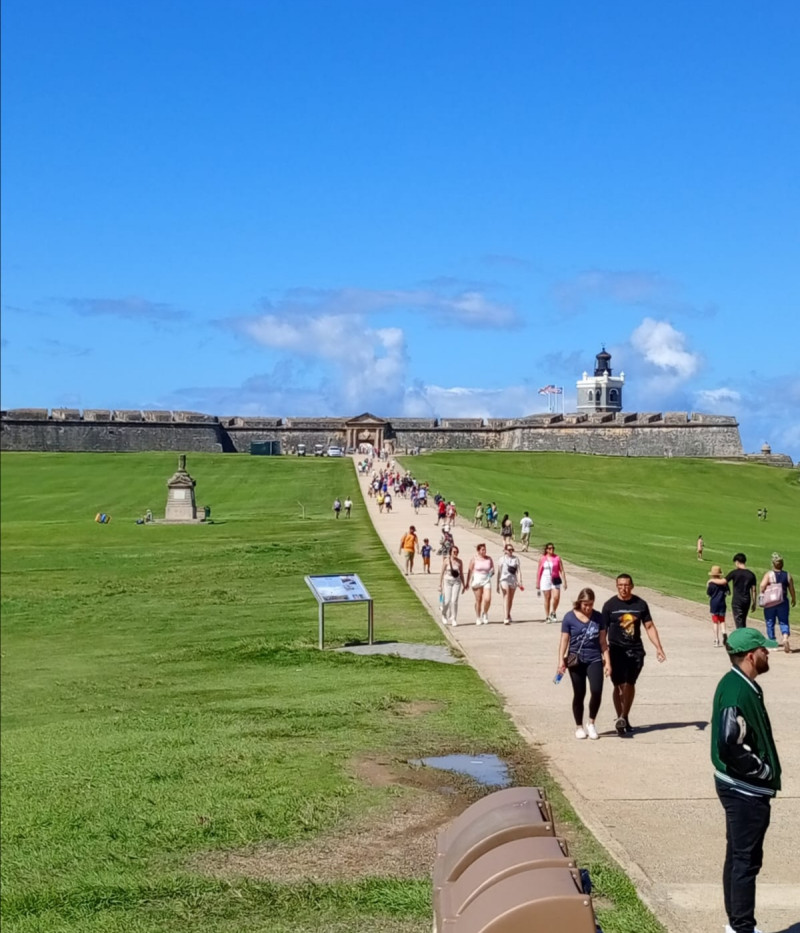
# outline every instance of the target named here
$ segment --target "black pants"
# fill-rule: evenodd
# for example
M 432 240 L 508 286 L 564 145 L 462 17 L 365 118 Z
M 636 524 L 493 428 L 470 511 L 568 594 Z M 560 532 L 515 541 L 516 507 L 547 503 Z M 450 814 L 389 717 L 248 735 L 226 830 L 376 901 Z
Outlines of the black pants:
M 727 845 L 723 874 L 724 903 L 730 926 L 737 933 L 753 933 L 755 925 L 756 878 L 761 868 L 763 859 L 763 842 L 770 820 L 770 797 L 745 796 L 734 791 L 720 781 L 716 781 L 716 790 L 725 812 Z
M 589 713 L 589 720 L 595 720 L 601 704 L 604 678 L 602 661 L 598 660 L 587 664 L 580 661 L 577 666 L 568 669 L 572 684 L 573 692 L 572 709 L 576 725 L 583 726 L 583 718 L 587 678 L 589 683 L 590 692 Z
M 750 600 L 743 602 L 738 602 L 734 599 L 731 605 L 735 628 L 739 629 L 740 628 L 746 627 L 748 611 L 750 607 Z

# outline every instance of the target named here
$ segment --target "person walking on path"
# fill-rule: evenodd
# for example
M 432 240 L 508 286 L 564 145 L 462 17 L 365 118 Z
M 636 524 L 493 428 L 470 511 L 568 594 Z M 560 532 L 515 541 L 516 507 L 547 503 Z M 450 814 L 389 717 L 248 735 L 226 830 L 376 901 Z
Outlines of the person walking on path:
M 572 710 L 576 726 L 575 736 L 578 740 L 588 738 L 594 740 L 599 738 L 595 723 L 602 699 L 604 678 L 611 674 L 611 666 L 605 621 L 599 611 L 594 610 L 595 594 L 591 588 L 585 588 L 580 591 L 571 611 L 567 612 L 562 621 L 557 664 L 557 675 L 569 671 L 573 692 Z M 588 719 L 584 728 L 584 714 L 587 680 L 590 692 Z
M 500 532 L 504 544 L 514 540 L 514 536 L 513 523 L 508 514 L 506 513 L 502 519 Z
M 478 502 L 475 510 L 473 523 L 473 527 L 479 527 L 482 525 L 483 513 L 483 509 L 482 502 Z
M 699 535 L 696 544 L 697 558 L 700 562 L 703 560 L 704 542 L 702 535 Z
M 415 527 L 411 525 L 407 533 L 402 536 L 400 544 L 400 552 L 405 561 L 405 575 L 413 574 L 413 566 L 415 553 L 418 553 L 419 549 L 418 540 Z
M 520 521 L 521 543 L 523 545 L 522 549 L 523 553 L 528 551 L 531 531 L 534 523 L 526 510 L 523 517 Z
M 617 595 L 610 598 L 603 606 L 602 614 L 608 634 L 612 682 L 614 686 L 613 698 L 617 719 L 615 725 L 618 735 L 622 736 L 634 732 L 628 718 L 635 697 L 636 683 L 641 672 L 646 654 L 641 635 L 642 625 L 656 650 L 657 660 L 661 663 L 666 660 L 657 629 L 652 619 L 648 605 L 644 600 L 633 594 L 633 580 L 629 574 L 623 573 L 616 577 Z
M 736 568 L 726 575 L 726 580 L 732 585 L 732 595 L 731 606 L 735 629 L 746 627 L 748 611 L 753 612 L 756 608 L 756 592 L 757 582 L 755 574 L 746 568 L 747 559 L 745 553 L 739 552 L 732 558 Z
M 335 514 L 335 518 L 338 520 L 339 519 L 342 506 L 340 499 L 337 497 L 334 501 L 333 506 L 333 510 Z
M 446 520 L 446 514 L 447 504 L 443 498 L 439 500 L 437 507 L 437 516 L 436 525 L 438 526 L 440 521 L 445 522 Z
M 503 555 L 499 564 L 497 590 L 499 595 L 502 591 L 504 611 L 504 624 L 508 625 L 512 623 L 511 611 L 517 587 L 523 588 L 521 564 L 519 558 L 515 556 L 513 543 L 506 542 Z
M 451 525 L 451 527 L 455 527 L 456 523 L 457 513 L 458 515 L 455 505 L 456 504 L 452 501 L 447 504 L 445 514 L 446 519 L 447 523 Z
M 721 647 L 726 637 L 726 599 L 730 592 L 727 580 L 722 574 L 721 566 L 713 565 L 709 575 L 709 581 L 707 585 L 707 595 L 709 599 L 709 605 L 712 625 L 714 630 L 714 646 Z
M 776 642 L 765 638 L 757 629 L 744 627 L 735 630 L 728 636 L 727 647 L 732 666 L 719 682 L 714 696 L 711 723 L 711 759 L 714 766 L 715 789 L 725 813 L 726 829 L 726 851 L 723 869 L 723 894 L 728 923 L 725 933 L 757 933 L 755 915 L 756 879 L 762 865 L 764 840 L 770 821 L 770 801 L 781 788 L 781 766 L 761 688 L 755 679 L 769 670 L 769 648 L 777 646 Z
M 345 518 L 349 519 L 351 514 L 352 504 L 352 499 L 348 496 L 344 501 Z
M 423 561 L 423 572 L 430 574 L 432 548 L 428 538 L 424 538 L 423 544 L 420 551 Z
M 440 574 L 439 591 L 442 596 L 442 624 L 457 626 L 458 603 L 460 594 L 467 589 L 464 573 L 463 563 L 459 556 L 459 547 L 453 546 L 449 553 L 444 556 Z
M 562 586 L 565 591 L 567 587 L 566 573 L 561 559 L 555 552 L 555 546 L 551 541 L 544 546 L 543 553 L 538 562 L 536 585 L 538 595 L 544 595 L 545 623 L 557 623 L 557 612 Z
M 472 588 L 475 599 L 476 625 L 489 624 L 488 616 L 491 600 L 491 583 L 495 569 L 493 559 L 486 554 L 487 545 L 482 542 L 477 545 L 475 554 L 470 561 L 466 581 L 466 586 Z
M 764 607 L 764 617 L 766 625 L 767 636 L 770 640 L 775 638 L 775 623 L 778 623 L 782 637 L 782 644 L 785 652 L 790 653 L 789 597 L 791 597 L 791 607 L 796 606 L 796 594 L 792 575 L 783 569 L 784 565 L 783 556 L 775 551 L 771 556 L 772 569 L 763 576 L 760 587 L 761 594 L 765 594 L 768 587 L 775 584 L 780 584 L 783 597 L 781 601 Z

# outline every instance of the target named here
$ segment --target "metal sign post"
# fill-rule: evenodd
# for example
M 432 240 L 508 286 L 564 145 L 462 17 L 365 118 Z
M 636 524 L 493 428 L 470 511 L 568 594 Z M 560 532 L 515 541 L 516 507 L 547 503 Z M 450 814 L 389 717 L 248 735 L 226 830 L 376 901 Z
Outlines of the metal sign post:
M 368 644 L 373 645 L 373 601 L 357 574 L 347 574 L 321 575 L 310 575 L 305 577 L 305 581 L 317 600 L 319 613 L 319 648 L 324 649 L 324 614 L 326 605 L 332 603 L 343 603 L 366 602 L 368 609 Z

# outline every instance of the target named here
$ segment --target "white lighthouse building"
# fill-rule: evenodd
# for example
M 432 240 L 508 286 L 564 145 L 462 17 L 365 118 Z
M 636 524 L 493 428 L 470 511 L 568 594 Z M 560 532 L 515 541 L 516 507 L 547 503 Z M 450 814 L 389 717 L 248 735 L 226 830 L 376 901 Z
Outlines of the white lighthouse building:
M 617 377 L 613 376 L 610 364 L 611 356 L 604 348 L 596 355 L 596 364 L 593 376 L 589 376 L 587 372 L 583 373 L 582 379 L 577 381 L 577 412 L 586 414 L 596 412 L 617 412 L 622 410 L 622 392 L 625 378 L 622 372 Z

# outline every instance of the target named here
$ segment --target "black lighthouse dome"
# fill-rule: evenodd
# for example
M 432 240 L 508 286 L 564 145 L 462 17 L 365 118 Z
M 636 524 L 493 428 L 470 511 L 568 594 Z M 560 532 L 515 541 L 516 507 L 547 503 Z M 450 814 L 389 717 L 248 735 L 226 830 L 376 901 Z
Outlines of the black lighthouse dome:
M 605 375 L 612 376 L 612 371 L 610 365 L 611 355 L 606 350 L 604 346 L 599 354 L 596 355 L 596 365 L 594 373 L 595 376 L 600 376 Z

